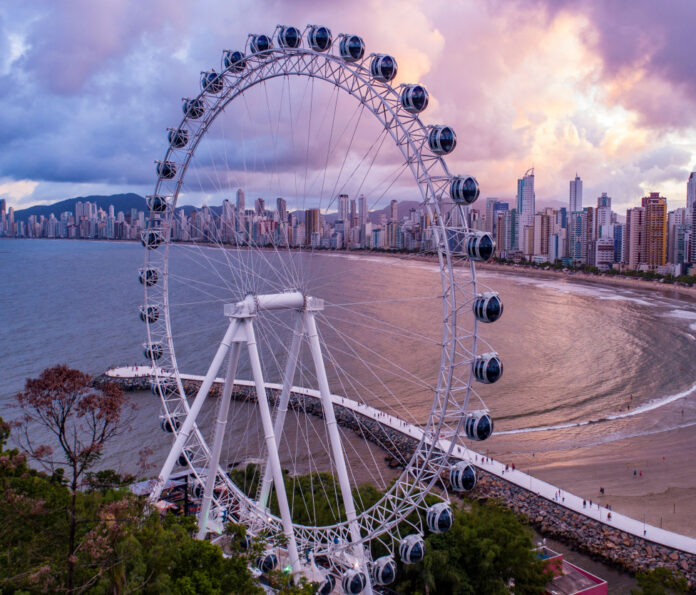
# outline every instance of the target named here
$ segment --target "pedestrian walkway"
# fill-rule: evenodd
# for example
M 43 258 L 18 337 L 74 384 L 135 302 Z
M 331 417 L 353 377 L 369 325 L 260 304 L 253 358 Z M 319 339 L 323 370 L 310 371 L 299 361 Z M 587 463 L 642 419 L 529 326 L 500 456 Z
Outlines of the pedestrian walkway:
M 505 464 L 484 456 L 477 452 L 460 446 L 455 446 L 452 454 L 454 458 L 465 460 L 477 467 L 500 478 L 568 509 L 614 528 L 647 540 L 689 553 L 696 554 L 696 539 L 647 524 L 617 512 L 609 511 L 595 503 L 591 506 L 580 497 L 562 490 L 557 487 L 518 470 L 505 469 Z M 419 441 L 423 438 L 423 432 L 421 428 L 368 405 L 337 395 L 332 395 L 333 402 L 366 417 L 374 420 Z M 105 375 L 116 378 L 154 377 L 155 369 L 147 366 L 130 366 L 115 368 L 107 371 Z M 319 398 L 319 390 L 297 387 L 293 387 L 293 392 Z M 203 376 L 180 374 L 181 380 L 203 381 Z M 450 448 L 450 441 L 441 438 L 438 445 L 444 452 Z M 236 379 L 235 384 L 242 386 L 253 386 L 254 382 Z M 281 390 L 281 384 L 266 383 L 267 388 Z M 159 370 L 159 377 L 171 377 L 172 373 Z M 224 378 L 216 378 L 215 383 L 224 383 Z

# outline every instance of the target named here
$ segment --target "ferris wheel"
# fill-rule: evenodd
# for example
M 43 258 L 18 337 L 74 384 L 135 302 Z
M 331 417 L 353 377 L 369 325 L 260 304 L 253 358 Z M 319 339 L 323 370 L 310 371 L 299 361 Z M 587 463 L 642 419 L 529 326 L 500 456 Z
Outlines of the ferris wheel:
M 499 295 L 477 284 L 474 262 L 491 258 L 495 243 L 490 233 L 468 228 L 468 208 L 480 194 L 474 177 L 450 174 L 443 158 L 456 147 L 456 134 L 448 125 L 424 125 L 419 116 L 428 107 L 429 94 L 420 84 L 393 85 L 398 65 L 392 55 L 367 53 L 361 36 L 341 34 L 335 40 L 327 27 L 309 25 L 305 30 L 279 25 L 273 35 L 250 34 L 243 51 L 224 50 L 220 69 L 201 72 L 201 92 L 183 100 L 183 119 L 168 134 L 169 147 L 163 160 L 156 162 L 157 182 L 148 202 L 149 218 L 141 239 L 147 253 L 138 277 L 145 290 L 140 315 L 148 330 L 144 350 L 154 369 L 153 392 L 162 402 L 161 429 L 175 439 L 150 497 L 156 502 L 174 470 L 186 469 L 192 479 L 193 497 L 199 501 L 199 538 L 218 533 L 230 519 L 245 525 L 251 535 L 264 535 L 268 552 L 257 561 L 261 572 L 285 564 L 293 573 L 321 583 L 320 593 L 332 593 L 338 580 L 346 593 L 362 593 L 395 580 L 398 559 L 408 565 L 424 558 L 426 531 L 447 531 L 453 519 L 446 490 L 471 490 L 477 479 L 466 453 L 466 440 L 486 440 L 493 432 L 493 422 L 479 392 L 502 376 L 502 362 L 478 335 L 478 325 L 497 321 L 503 310 Z M 380 248 L 402 253 L 401 258 L 377 257 L 366 250 Z M 386 468 L 381 449 L 388 449 L 400 472 Z M 408 213 L 398 210 L 408 200 Z

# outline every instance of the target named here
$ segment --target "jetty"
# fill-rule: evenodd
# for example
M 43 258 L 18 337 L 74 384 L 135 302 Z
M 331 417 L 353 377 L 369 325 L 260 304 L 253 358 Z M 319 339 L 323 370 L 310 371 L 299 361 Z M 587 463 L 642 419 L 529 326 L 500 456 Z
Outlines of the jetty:
M 561 538 L 580 533 L 577 538 L 586 542 L 579 547 L 588 553 L 605 556 L 602 548 L 609 547 L 616 555 L 608 559 L 635 572 L 659 563 L 687 575 L 690 584 L 696 584 L 696 539 L 657 527 L 600 506 L 594 502 L 591 506 L 581 497 L 504 464 L 467 447 L 455 445 L 451 457 L 472 464 L 481 472 L 479 482 L 491 496 L 501 499 L 506 505 L 523 514 L 540 529 Z M 376 427 L 389 434 L 390 442 L 406 440 L 414 445 L 423 439 L 423 431 L 420 427 L 371 406 L 340 395 L 331 395 L 339 423 L 347 417 L 339 412 L 349 412 L 352 418 L 361 420 L 361 425 L 374 435 Z M 126 366 L 109 369 L 103 377 L 120 382 L 132 390 L 147 388 L 156 370 L 148 366 Z M 292 394 L 319 401 L 319 390 L 293 386 Z M 254 381 L 235 379 L 235 386 L 245 389 L 245 393 L 253 392 Z M 180 374 L 182 382 L 201 383 L 204 376 Z M 444 451 L 449 451 L 450 440 L 441 437 L 436 445 Z M 274 392 L 282 390 L 281 384 L 265 383 L 268 390 Z M 157 370 L 159 377 L 174 377 L 171 372 Z M 224 382 L 224 378 L 216 378 L 215 383 L 221 386 Z

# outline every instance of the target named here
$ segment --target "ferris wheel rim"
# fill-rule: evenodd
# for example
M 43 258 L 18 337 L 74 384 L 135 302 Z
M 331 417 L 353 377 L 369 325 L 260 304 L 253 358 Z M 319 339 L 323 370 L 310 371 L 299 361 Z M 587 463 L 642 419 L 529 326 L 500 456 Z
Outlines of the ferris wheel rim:
M 329 63 L 344 75 L 360 80 L 361 85 L 386 104 L 386 97 L 376 89 L 369 77 L 369 70 L 363 65 L 370 57 L 358 62 L 347 62 L 339 56 L 302 47 L 298 48 L 274 48 L 245 59 L 258 62 L 255 70 L 247 70 L 236 78 L 237 82 L 247 79 L 250 72 L 261 71 L 284 60 L 294 57 L 307 57 L 311 61 L 323 61 Z M 398 146 L 405 160 L 413 159 L 409 166 L 422 193 L 423 203 L 431 212 L 440 214 L 438 197 L 443 191 L 434 187 L 435 177 L 430 175 L 429 168 L 424 165 L 422 152 L 426 146 L 424 142 L 418 147 L 406 125 L 406 117 L 415 130 L 427 138 L 427 128 L 417 115 L 408 115 L 390 107 L 389 111 L 408 142 L 409 157 L 405 148 Z M 261 78 L 239 89 L 232 85 L 225 88 L 225 101 L 218 101 L 215 110 L 196 134 L 190 151 L 176 177 L 177 183 L 175 192 L 171 194 L 173 201 L 166 220 L 171 220 L 188 167 L 199 143 L 226 105 L 255 85 L 272 78 L 287 76 L 304 76 L 336 83 L 313 72 L 304 73 L 286 69 Z M 451 388 L 451 374 L 442 376 L 442 368 L 452 368 L 454 357 L 446 361 L 445 351 L 454 349 L 457 338 L 456 317 L 451 314 L 457 311 L 456 296 L 452 291 L 452 304 L 448 305 L 447 298 L 443 296 L 443 342 L 440 369 L 436 393 L 448 393 Z M 188 405 L 181 381 L 181 373 L 176 362 L 176 351 L 172 337 L 169 304 L 165 302 L 168 296 L 168 271 L 171 237 L 167 236 L 164 243 L 163 298 L 163 312 L 167 325 L 166 337 L 179 392 L 185 409 Z M 446 276 L 450 287 L 454 286 L 453 258 L 447 241 L 443 219 L 438 217 L 443 240 L 436 243 L 443 293 L 446 289 Z M 413 470 L 414 459 L 426 441 L 425 431 L 422 440 L 397 481 L 382 497 L 378 503 L 360 513 L 360 517 L 368 517 L 375 508 L 389 497 Z M 425 496 L 419 494 L 402 514 L 394 515 L 384 526 L 386 532 L 421 503 Z M 440 428 L 447 404 L 446 396 L 440 419 L 436 421 L 437 399 L 435 395 L 426 426 Z M 347 525 L 347 520 L 330 525 L 318 527 L 294 524 L 298 531 L 329 531 Z M 438 164 L 442 171 L 439 179 L 448 181 L 452 178 L 442 156 L 428 155 L 429 160 Z M 343 90 L 354 97 L 384 124 L 383 120 L 367 102 L 343 85 Z M 383 85 L 382 92 L 398 102 L 399 96 L 389 83 Z M 469 260 L 472 293 L 477 294 L 474 262 Z M 423 473 L 424 466 L 419 466 L 418 478 L 406 484 L 412 486 L 409 495 L 414 492 Z M 424 494 L 439 480 L 437 474 L 431 473 Z M 202 446 L 207 449 L 207 442 L 196 427 L 195 431 Z M 163 178 L 159 178 L 155 186 L 155 195 L 159 195 Z M 209 96 L 204 89 L 195 99 L 209 100 Z M 431 443 L 425 455 L 428 460 L 436 445 Z M 179 130 L 191 120 L 186 115 L 179 124 Z M 165 162 L 175 153 L 171 147 L 166 151 Z M 148 343 L 152 342 L 149 322 L 147 328 Z M 220 72 L 221 76 L 229 74 L 229 68 Z M 189 462 L 189 467 L 194 473 L 198 470 Z M 149 262 L 148 250 L 146 250 L 146 267 Z M 393 140 L 398 141 L 394 133 L 390 130 Z M 167 405 L 163 400 L 165 411 L 169 414 Z M 477 332 L 474 318 L 474 337 Z M 363 542 L 373 537 L 366 535 Z M 423 169 L 419 175 L 417 169 Z

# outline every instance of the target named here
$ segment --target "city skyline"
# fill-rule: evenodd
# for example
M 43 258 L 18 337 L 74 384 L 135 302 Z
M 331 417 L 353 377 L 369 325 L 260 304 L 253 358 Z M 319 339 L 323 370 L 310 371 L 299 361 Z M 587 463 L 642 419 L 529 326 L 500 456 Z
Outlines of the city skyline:
M 128 2 L 115 6 L 78 3 L 66 8 L 0 10 L 0 38 L 4 51 L 0 71 L 7 93 L 1 101 L 7 122 L 1 134 L 7 150 L 0 160 L 0 196 L 16 209 L 53 200 L 57 197 L 124 192 L 150 193 L 153 182 L 152 156 L 165 148 L 165 130 L 181 113 L 177 98 L 189 94 L 202 64 L 217 65 L 220 47 L 243 46 L 248 27 L 270 33 L 276 22 L 324 22 L 335 31 L 360 31 L 368 45 L 397 55 L 399 71 L 396 83 L 423 81 L 433 98 L 425 122 L 451 124 L 461 142 L 447 160 L 452 172 L 476 175 L 484 195 L 512 199 L 515 180 L 530 165 L 549 174 L 539 178 L 535 187 L 537 203 L 563 200 L 575 171 L 582 172 L 587 197 L 607 192 L 620 210 L 630 207 L 636 198 L 655 190 L 668 198 L 670 211 L 683 203 L 683 179 L 696 168 L 696 133 L 689 117 L 695 101 L 693 64 L 687 59 L 695 42 L 686 23 L 696 20 L 696 5 L 675 0 L 662 9 L 647 1 L 635 2 L 629 12 L 594 0 L 572 3 L 543 0 L 532 5 L 513 3 L 497 6 L 467 1 L 448 6 L 412 1 L 406 6 L 385 1 L 365 6 L 375 16 L 366 22 L 357 6 L 274 5 L 272 22 L 267 18 L 271 7 L 261 4 L 248 7 L 243 31 L 234 7 L 210 1 L 217 17 L 213 28 L 207 12 L 180 4 L 163 10 Z M 405 9 L 411 17 L 395 25 L 392 13 Z M 462 21 L 470 25 L 466 40 L 459 34 Z M 177 30 L 176 40 L 163 33 Z M 195 206 L 202 206 L 203 197 L 196 197 Z
M 469 229 L 489 233 L 495 241 L 495 255 L 501 259 L 534 261 L 539 264 L 561 262 L 567 266 L 588 266 L 600 269 L 653 271 L 677 276 L 693 272 L 696 254 L 696 202 L 693 198 L 696 171 L 686 181 L 686 199 L 684 206 L 668 211 L 667 199 L 658 192 L 651 192 L 640 198 L 640 204 L 627 208 L 625 217 L 612 209 L 613 198 L 603 191 L 596 199 L 596 206 L 583 206 L 583 180 L 578 174 L 570 181 L 567 206 L 556 209 L 548 207 L 537 209 L 535 204 L 534 169 L 530 168 L 518 179 L 516 203 L 489 196 L 467 208 Z M 172 219 L 171 237 L 172 241 L 198 241 L 237 245 L 304 247 L 331 249 L 375 249 L 421 251 L 434 251 L 431 223 L 424 207 L 411 201 L 408 214 L 399 216 L 399 201 L 392 200 L 383 209 L 369 210 L 367 197 L 363 194 L 355 198 L 341 193 L 328 203 L 336 208 L 291 209 L 284 197 L 275 197 L 275 209 L 267 208 L 267 198 L 259 197 L 247 209 L 245 189 L 237 188 L 234 198 L 224 199 L 220 205 L 205 205 L 198 209 L 188 206 L 176 209 Z M 76 201 L 74 211 L 61 212 L 60 218 L 30 215 L 28 222 L 15 222 L 11 207 L 6 213 L 6 202 L 0 198 L 0 236 L 139 240 L 147 228 L 145 211 L 131 208 L 129 213 L 115 211 L 112 204 L 105 210 L 90 202 Z

